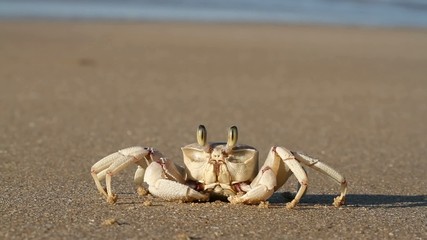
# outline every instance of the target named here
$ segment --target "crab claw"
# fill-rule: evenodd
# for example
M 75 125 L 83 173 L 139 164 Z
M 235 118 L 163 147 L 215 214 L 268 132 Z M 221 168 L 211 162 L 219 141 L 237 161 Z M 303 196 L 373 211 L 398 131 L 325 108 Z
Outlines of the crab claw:
M 185 185 L 178 182 L 167 179 L 165 172 L 161 164 L 156 162 L 152 162 L 147 168 L 145 173 L 144 180 L 148 185 L 148 189 L 150 193 L 154 196 L 162 198 L 170 201 L 177 200 L 183 201 L 185 202 L 197 200 L 200 201 L 207 201 L 209 197 L 208 195 L 200 193 L 197 191 Z

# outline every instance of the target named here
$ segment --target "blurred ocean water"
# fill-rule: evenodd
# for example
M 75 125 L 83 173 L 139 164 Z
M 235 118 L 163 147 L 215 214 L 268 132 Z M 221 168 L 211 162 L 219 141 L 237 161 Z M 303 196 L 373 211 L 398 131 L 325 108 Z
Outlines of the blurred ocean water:
M 324 24 L 362 26 L 413 27 L 427 28 L 427 0 L 173 0 L 41 0 L 0 0 L 0 19 L 17 19 L 80 20 L 92 20 L 179 21 L 228 22 L 283 23 Z

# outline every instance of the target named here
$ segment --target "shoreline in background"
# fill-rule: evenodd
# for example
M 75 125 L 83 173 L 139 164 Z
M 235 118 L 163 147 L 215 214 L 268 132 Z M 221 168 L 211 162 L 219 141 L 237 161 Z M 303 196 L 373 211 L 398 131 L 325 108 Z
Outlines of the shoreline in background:
M 21 25 L 23 26 L 28 24 L 33 25 L 72 25 L 76 24 L 83 25 L 109 25 L 118 26 L 145 25 L 174 26 L 172 25 L 181 26 L 195 26 L 193 27 L 203 26 L 244 27 L 253 28 L 251 27 L 268 28 L 272 28 L 279 27 L 301 29 L 329 29 L 344 30 L 348 29 L 349 31 L 356 30 L 396 32 L 416 32 L 420 33 L 427 32 L 427 28 L 411 26 L 412 27 L 398 26 L 383 26 L 349 25 L 332 24 L 310 23 L 294 23 L 280 22 L 276 23 L 266 22 L 221 22 L 187 21 L 183 20 L 179 21 L 163 20 L 152 20 L 106 19 L 58 19 L 36 18 L 14 18 L 4 19 L 0 18 L 0 24 L 7 25 Z
M 303 24 L 373 27 L 384 27 L 427 28 L 427 5 L 414 0 L 408 1 L 354 1 L 336 2 L 332 4 L 328 1 L 316 0 L 297 2 L 289 0 L 279 1 L 269 0 L 260 2 L 239 0 L 233 1 L 212 0 L 200 2 L 194 1 L 177 2 L 172 0 L 163 1 L 160 3 L 152 1 L 130 1 L 122 2 L 110 1 L 104 2 L 94 1 L 52 1 L 44 0 L 36 1 L 0 1 L 0 19 L 5 20 L 10 19 L 14 20 L 27 19 L 86 21 L 132 21 L 189 22 L 236 23 Z

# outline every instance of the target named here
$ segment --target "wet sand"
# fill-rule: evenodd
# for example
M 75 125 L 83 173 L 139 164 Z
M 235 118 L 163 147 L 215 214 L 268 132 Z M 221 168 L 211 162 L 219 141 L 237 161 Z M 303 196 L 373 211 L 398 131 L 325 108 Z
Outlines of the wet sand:
M 242 25 L 158 23 L 96 23 L 0 22 L 0 226 L 0 239 L 237 239 L 427 239 L 426 187 L 427 125 L 427 32 L 422 30 L 382 29 L 273 25 Z M 309 168 L 309 190 L 298 207 L 290 211 L 283 207 L 287 200 L 278 192 L 270 201 L 269 208 L 222 203 L 173 203 L 136 195 L 133 186 L 134 166 L 113 179 L 113 186 L 119 197 L 116 205 L 108 205 L 99 195 L 89 173 L 91 165 L 104 156 L 119 149 L 134 145 L 153 146 L 182 164 L 180 147 L 195 141 L 195 129 L 201 123 L 207 127 L 209 141 L 225 141 L 228 126 L 237 125 L 240 131 L 239 142 L 258 147 L 262 163 L 270 146 L 280 145 L 318 157 L 345 175 L 350 184 L 347 205 L 338 209 L 330 205 L 340 186 Z M 293 179 L 278 191 L 295 191 L 297 181 Z

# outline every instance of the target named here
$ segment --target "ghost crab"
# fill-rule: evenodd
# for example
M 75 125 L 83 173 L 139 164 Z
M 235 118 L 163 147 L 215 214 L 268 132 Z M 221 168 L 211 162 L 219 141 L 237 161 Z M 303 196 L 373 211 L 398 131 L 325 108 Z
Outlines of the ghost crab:
M 133 163 L 138 165 L 134 178 L 138 193 L 142 195 L 149 192 L 154 196 L 169 200 L 178 200 L 186 202 L 195 201 L 206 201 L 219 198 L 226 199 L 232 203 L 256 204 L 266 200 L 294 174 L 299 183 L 299 188 L 293 200 L 285 205 L 289 209 L 294 208 L 306 191 L 308 183 L 307 175 L 302 166 L 308 166 L 328 176 L 341 185 L 341 194 L 334 199 L 333 205 L 338 207 L 344 204 L 347 190 L 347 184 L 345 179 L 341 174 L 322 162 L 303 153 L 291 151 L 283 147 L 272 147 L 263 166 L 258 170 L 258 151 L 250 146 L 237 144 L 238 133 L 235 125 L 229 129 L 227 142 L 218 142 L 208 143 L 206 128 L 201 124 L 197 130 L 197 142 L 186 146 L 182 148 L 185 167 L 180 166 L 165 157 L 157 150 L 147 147 L 130 147 L 109 155 L 95 163 L 91 169 L 91 174 L 100 193 L 106 198 L 108 203 L 116 203 L 117 197 L 112 191 L 111 181 L 112 177 Z M 106 182 L 106 189 L 102 188 L 100 181 L 105 178 Z

